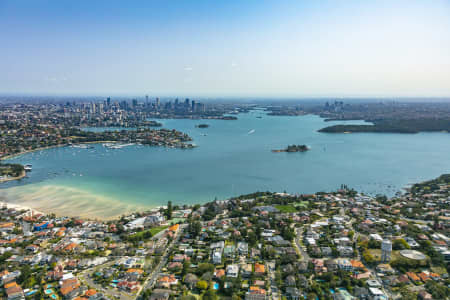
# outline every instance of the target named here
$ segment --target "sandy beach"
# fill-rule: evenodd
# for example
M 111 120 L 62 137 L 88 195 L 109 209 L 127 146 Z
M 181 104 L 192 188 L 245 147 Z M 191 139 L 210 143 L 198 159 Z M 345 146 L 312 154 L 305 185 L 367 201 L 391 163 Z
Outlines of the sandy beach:
M 31 184 L 26 186 L 21 186 L 4 189 L 0 189 L 0 201 L 9 205 L 21 207 L 47 213 L 53 213 L 58 216 L 80 217 L 86 219 L 105 220 L 116 219 L 123 215 L 132 213 L 138 211 L 144 211 L 156 208 L 153 206 L 148 206 L 129 203 L 101 195 L 95 194 L 81 189 L 59 185 L 51 185 Z
M 42 212 L 27 206 L 22 205 L 13 203 L 6 202 L 0 201 L 0 208 L 12 209 L 19 210 L 30 211 L 34 214 L 46 214 Z
M 23 172 L 18 176 L 14 177 L 10 177 L 2 178 L 0 179 L 0 183 L 6 182 L 14 180 L 18 180 L 24 178 L 26 176 L 26 172 L 25 171 L 21 171 Z

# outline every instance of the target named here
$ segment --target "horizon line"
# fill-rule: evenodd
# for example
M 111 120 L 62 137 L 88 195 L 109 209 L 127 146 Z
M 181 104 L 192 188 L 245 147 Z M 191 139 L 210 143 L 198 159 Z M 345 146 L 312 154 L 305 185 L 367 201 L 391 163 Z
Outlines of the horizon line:
M 27 92 L 0 92 L 0 97 L 59 97 L 63 98 L 74 97 L 118 97 L 141 98 L 148 96 L 149 99 L 156 98 L 177 98 L 182 97 L 210 99 L 271 99 L 288 100 L 337 99 L 371 99 L 376 100 L 381 99 L 385 100 L 408 99 L 417 99 L 450 100 L 450 95 L 430 96 L 432 95 L 418 95 L 414 96 L 402 95 L 381 95 L 377 96 L 365 95 L 289 95 L 241 95 L 235 94 L 225 95 L 194 93 L 188 93 L 180 95 L 165 93 L 156 94 L 146 93 L 75 93 Z

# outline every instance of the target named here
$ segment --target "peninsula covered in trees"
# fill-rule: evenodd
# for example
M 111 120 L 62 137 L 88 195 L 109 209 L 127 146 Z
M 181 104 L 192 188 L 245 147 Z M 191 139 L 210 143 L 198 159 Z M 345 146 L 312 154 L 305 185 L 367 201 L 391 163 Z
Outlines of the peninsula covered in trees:
M 275 105 L 267 107 L 268 115 L 287 116 L 299 116 L 307 114 L 312 114 L 317 115 L 325 119 L 325 121 L 342 121 L 363 120 L 372 124 L 362 124 L 358 125 L 346 124 L 337 124 L 320 129 L 319 132 L 334 133 L 366 132 L 383 133 L 407 133 L 430 132 L 450 132 L 450 103 L 448 99 L 436 100 L 432 102 L 428 99 L 424 99 L 420 101 L 416 99 L 413 101 L 407 99 L 397 101 L 389 100 L 365 99 L 349 99 L 345 101 L 333 101 L 329 100 L 322 104 L 312 101 L 305 101 L 294 104 L 290 103 L 286 103 L 282 105 Z
M 427 131 L 443 131 L 450 132 L 450 119 L 418 119 L 396 120 L 388 119 L 390 120 L 380 120 L 372 121 L 374 125 L 335 125 L 326 127 L 319 130 L 319 132 L 336 133 L 365 132 L 384 133 L 415 133 Z
M 19 179 L 25 176 L 25 171 L 24 166 L 20 165 L 21 164 L 16 164 L 2 163 L 0 160 L 0 182 L 17 179 Z

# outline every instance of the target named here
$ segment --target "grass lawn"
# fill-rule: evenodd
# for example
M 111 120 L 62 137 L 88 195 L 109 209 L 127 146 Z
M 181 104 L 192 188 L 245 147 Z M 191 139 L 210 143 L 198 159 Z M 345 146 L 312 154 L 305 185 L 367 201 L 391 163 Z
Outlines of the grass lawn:
M 435 267 L 431 267 L 431 270 L 435 273 L 440 274 L 438 275 L 446 274 L 447 272 L 445 268 L 441 267 L 433 266 Z
M 150 229 L 149 229 L 152 235 L 153 236 L 160 232 L 161 231 L 166 229 L 167 228 L 169 227 L 167 226 L 157 226 L 159 227 L 154 227 Z
M 152 237 L 161 231 L 169 227 L 169 226 L 165 225 L 167 226 L 162 226 L 154 227 L 144 231 L 138 232 L 130 236 L 132 238 L 136 238 L 143 237 L 146 232 L 150 232 Z
M 297 207 L 302 207 L 307 208 L 308 206 L 308 201 L 300 201 L 302 202 L 295 203 L 294 206 Z
M 177 224 L 175 223 L 185 222 L 183 221 L 187 218 L 171 218 L 173 219 L 169 220 L 169 224 L 172 225 Z
M 369 249 L 369 252 L 374 256 L 377 261 L 381 260 L 381 249 Z M 391 262 L 395 260 L 396 260 L 401 257 L 400 252 L 399 250 L 393 250 L 391 254 Z
M 275 205 L 275 208 L 279 210 L 280 212 L 285 213 L 293 213 L 297 212 L 297 210 L 294 206 L 290 205 Z

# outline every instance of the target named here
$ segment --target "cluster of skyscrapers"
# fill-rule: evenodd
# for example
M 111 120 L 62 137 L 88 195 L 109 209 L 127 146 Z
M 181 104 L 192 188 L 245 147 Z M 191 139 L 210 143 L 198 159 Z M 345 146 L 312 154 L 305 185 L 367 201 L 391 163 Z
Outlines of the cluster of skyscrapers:
M 103 102 L 75 103 L 66 103 L 66 108 L 70 108 L 70 110 L 76 109 L 89 114 L 96 115 L 120 110 L 125 111 L 138 111 L 157 112 L 159 111 L 167 113 L 200 113 L 205 112 L 205 104 L 186 98 L 184 101 L 180 101 L 177 97 L 173 102 L 171 100 L 163 102 L 158 97 L 153 101 L 149 100 L 148 94 L 145 97 L 145 101 L 138 101 L 137 99 L 114 101 L 112 101 L 111 97 L 107 97 Z

